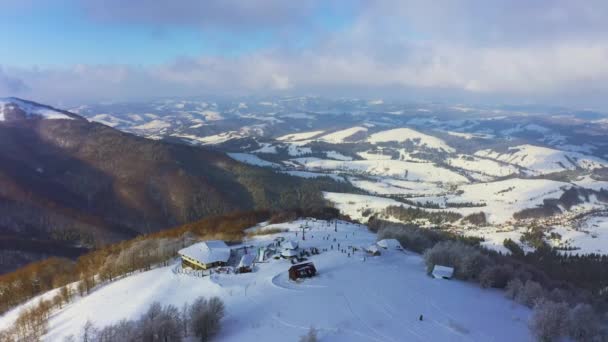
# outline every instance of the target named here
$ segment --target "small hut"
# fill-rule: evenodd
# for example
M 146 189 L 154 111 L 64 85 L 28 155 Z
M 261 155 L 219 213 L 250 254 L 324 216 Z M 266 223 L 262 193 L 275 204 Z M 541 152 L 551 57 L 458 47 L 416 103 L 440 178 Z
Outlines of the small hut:
M 450 279 L 453 277 L 454 269 L 453 267 L 450 267 L 438 265 L 434 265 L 432 272 L 432 276 L 437 279 Z
M 298 264 L 290 267 L 288 272 L 289 274 L 289 278 L 292 280 L 314 277 L 316 275 L 317 271 L 313 263 L 309 261 L 309 263 Z
M 295 250 L 298 249 L 298 243 L 294 241 L 290 240 L 283 242 L 281 246 L 282 247 L 285 249 L 291 250 Z
M 281 251 L 281 256 L 284 258 L 293 258 L 298 256 L 298 252 L 296 250 L 292 249 L 283 249 L 285 250 Z
M 244 254 L 241 258 L 239 263 L 238 266 L 238 272 L 241 273 L 247 273 L 252 272 L 254 263 L 256 258 L 256 254 Z
M 382 248 L 388 250 L 401 250 L 403 249 L 399 241 L 395 239 L 384 239 L 377 242 L 377 245 Z
M 366 251 L 367 253 L 373 256 L 378 256 L 381 254 L 379 248 L 376 246 L 378 245 L 372 245 L 368 247 L 367 246 Z

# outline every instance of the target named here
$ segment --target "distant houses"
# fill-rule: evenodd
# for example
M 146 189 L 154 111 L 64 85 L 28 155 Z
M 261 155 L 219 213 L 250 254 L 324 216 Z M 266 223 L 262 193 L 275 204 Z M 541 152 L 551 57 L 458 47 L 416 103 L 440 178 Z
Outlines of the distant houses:
M 438 265 L 434 265 L 433 269 L 431 273 L 432 276 L 437 279 L 451 279 L 453 276 L 454 272 L 454 268 L 452 267 Z
M 216 240 L 209 241 L 206 241 L 194 244 L 186 248 L 182 249 L 178 252 L 182 260 L 182 267 L 189 267 L 194 269 L 205 270 L 212 268 L 226 265 L 231 255 L 231 249 L 226 245 L 224 241 Z

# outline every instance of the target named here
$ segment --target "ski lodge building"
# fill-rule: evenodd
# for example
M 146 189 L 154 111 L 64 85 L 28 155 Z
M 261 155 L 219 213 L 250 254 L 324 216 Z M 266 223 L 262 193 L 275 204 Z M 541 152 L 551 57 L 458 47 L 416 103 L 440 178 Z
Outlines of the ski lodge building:
M 194 269 L 203 270 L 226 265 L 231 255 L 231 249 L 226 245 L 224 241 L 216 240 L 211 240 L 194 244 L 186 248 L 182 249 L 178 252 L 182 260 L 182 267 L 189 267 Z

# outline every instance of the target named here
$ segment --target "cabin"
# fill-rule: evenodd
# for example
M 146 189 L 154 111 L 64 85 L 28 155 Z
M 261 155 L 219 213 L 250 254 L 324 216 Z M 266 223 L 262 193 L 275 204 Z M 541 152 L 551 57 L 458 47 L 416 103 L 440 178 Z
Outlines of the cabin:
M 294 241 L 289 240 L 284 242 L 283 242 L 281 246 L 283 249 L 281 252 L 281 256 L 285 258 L 290 258 L 297 257 L 298 255 L 297 248 L 298 250 L 298 243 Z
M 377 245 L 372 245 L 368 247 L 367 246 L 366 251 L 367 253 L 373 256 L 378 256 L 381 254 L 379 249 Z
M 297 257 L 299 253 L 296 250 L 292 249 L 283 249 L 285 250 L 281 251 L 281 256 L 284 258 L 292 258 Z
M 431 273 L 434 278 L 439 279 L 450 279 L 453 277 L 454 269 L 453 267 L 450 267 L 438 265 L 434 265 L 433 269 Z
M 290 280 L 294 280 L 312 277 L 316 275 L 317 271 L 313 263 L 309 261 L 309 263 L 298 264 L 290 267 L 288 272 Z
M 199 270 L 205 270 L 216 267 L 225 266 L 227 263 L 231 255 L 231 249 L 226 245 L 224 241 L 216 240 L 211 240 L 194 244 L 186 248 L 182 249 L 178 252 L 182 260 L 182 267 L 188 267 Z
M 256 259 L 256 254 L 244 254 L 241 258 L 239 263 L 237 269 L 239 273 L 248 273 L 253 271 L 253 266 Z
M 285 249 L 291 250 L 295 250 L 299 247 L 297 242 L 290 240 L 282 243 L 281 247 Z
M 378 241 L 376 244 L 380 247 L 386 250 L 403 250 L 403 248 L 398 240 L 394 239 L 385 239 Z

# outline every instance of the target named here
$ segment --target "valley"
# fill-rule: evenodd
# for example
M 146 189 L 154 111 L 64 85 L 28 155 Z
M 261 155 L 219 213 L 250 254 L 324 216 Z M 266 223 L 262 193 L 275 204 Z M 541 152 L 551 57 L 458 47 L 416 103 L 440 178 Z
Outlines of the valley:
M 485 246 L 503 252 L 507 251 L 502 244 L 506 235 L 526 248 L 535 248 L 521 240 L 522 233 L 541 229 L 547 243 L 564 247 L 571 253 L 608 253 L 608 247 L 586 248 L 589 240 L 602 241 L 608 232 L 599 227 L 591 232 L 573 223 L 586 213 L 606 209 L 608 184 L 602 176 L 608 165 L 608 139 L 597 134 L 597 129 L 606 129 L 602 120 L 579 117 L 580 113 L 563 110 L 531 108 L 466 108 L 434 104 L 406 105 L 388 102 L 370 103 L 358 100 L 329 100 L 313 97 L 297 97 L 255 102 L 243 100 L 238 102 L 172 100 L 144 105 L 145 111 L 137 105 L 109 105 L 78 108 L 78 112 L 92 120 L 98 120 L 97 111 L 112 112 L 103 117 L 104 122 L 120 129 L 149 138 L 166 140 L 207 147 L 226 153 L 235 160 L 275 172 L 310 179 L 326 179 L 351 185 L 356 190 L 345 193 L 325 192 L 325 199 L 351 217 L 364 223 L 371 217 L 400 221 L 386 209 L 396 207 L 420 209 L 427 213 L 453 213 L 459 217 L 439 225 L 426 218 L 417 219 L 415 223 L 429 228 L 434 227 L 485 239 Z M 471 214 L 482 218 L 473 223 L 468 218 Z M 593 127 L 593 136 L 586 135 L 585 131 Z M 143 130 L 141 125 L 156 123 Z

